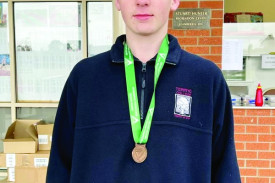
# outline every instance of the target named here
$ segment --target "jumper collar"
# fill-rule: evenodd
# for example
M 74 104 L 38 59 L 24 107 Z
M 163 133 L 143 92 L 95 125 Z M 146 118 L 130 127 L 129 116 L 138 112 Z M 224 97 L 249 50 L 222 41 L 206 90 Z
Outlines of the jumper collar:
M 180 44 L 179 46 L 177 39 L 171 35 L 168 35 L 169 41 L 170 42 L 169 47 L 169 52 L 165 63 L 169 64 L 170 65 L 177 65 L 179 62 L 181 50 Z M 112 46 L 111 51 L 111 58 L 113 63 L 122 63 L 124 62 L 123 47 L 123 42 L 125 41 L 126 37 L 125 35 L 122 35 L 118 37 L 114 45 Z M 153 61 L 157 58 L 155 57 L 151 59 L 147 62 L 152 61 Z M 136 58 L 134 59 L 138 61 L 138 59 Z

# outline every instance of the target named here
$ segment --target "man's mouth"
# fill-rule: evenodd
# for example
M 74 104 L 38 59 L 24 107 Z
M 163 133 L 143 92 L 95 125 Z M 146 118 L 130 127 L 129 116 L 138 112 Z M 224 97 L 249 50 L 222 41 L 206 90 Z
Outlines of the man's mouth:
M 154 16 L 151 14 L 135 14 L 134 17 L 139 20 L 146 20 L 151 18 L 152 17 Z

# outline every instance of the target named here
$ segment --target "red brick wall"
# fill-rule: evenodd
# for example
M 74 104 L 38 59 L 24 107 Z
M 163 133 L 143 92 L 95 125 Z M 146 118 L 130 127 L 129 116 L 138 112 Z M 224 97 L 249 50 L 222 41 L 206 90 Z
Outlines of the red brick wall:
M 234 109 L 235 129 L 235 139 L 237 151 L 237 155 L 243 183 L 275 183 L 275 118 L 275 110 L 247 109 Z
M 275 110 L 247 109 L 234 109 L 235 129 L 235 137 L 238 161 L 242 179 L 242 183 L 275 183 Z M 222 35 L 223 13 L 223 0 L 200 0 L 196 1 L 182 1 L 179 8 L 210 8 L 212 16 L 211 21 L 211 30 L 172 30 L 172 12 L 170 15 L 169 30 L 167 31 L 177 37 L 182 48 L 190 52 L 197 54 L 214 62 L 221 68 L 222 50 Z

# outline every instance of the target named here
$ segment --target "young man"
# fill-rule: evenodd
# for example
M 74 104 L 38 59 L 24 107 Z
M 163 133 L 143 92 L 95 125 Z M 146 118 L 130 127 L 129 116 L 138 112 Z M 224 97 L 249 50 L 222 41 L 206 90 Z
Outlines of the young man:
M 53 135 L 53 139 L 47 178 L 48 183 L 78 182 L 89 183 L 202 183 L 241 183 L 234 144 L 232 109 L 230 95 L 225 81 L 220 70 L 211 62 L 182 50 L 175 37 L 167 35 L 169 11 L 175 11 L 179 4 L 179 0 L 115 0 L 116 8 L 121 11 L 126 25 L 126 35 L 119 36 L 111 50 L 80 62 L 75 66 L 68 79 L 64 88 L 57 113 Z

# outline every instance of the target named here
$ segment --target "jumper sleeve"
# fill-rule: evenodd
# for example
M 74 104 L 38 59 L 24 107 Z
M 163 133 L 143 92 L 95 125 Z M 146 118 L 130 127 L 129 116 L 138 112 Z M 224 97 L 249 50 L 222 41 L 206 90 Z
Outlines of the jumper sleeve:
M 220 71 L 220 77 L 218 77 L 217 81 L 214 85 L 214 120 L 213 128 L 212 151 L 212 183 L 241 183 L 240 175 L 237 160 L 234 139 L 234 126 L 232 106 L 230 93 L 227 85 Z
M 70 177 L 72 158 L 73 149 L 74 133 L 74 128 L 76 108 L 76 92 L 74 92 L 73 83 L 72 76 L 72 72 L 65 84 L 61 97 L 58 108 L 55 120 L 52 140 L 52 144 L 49 162 L 47 174 L 46 183 L 70 183 Z

